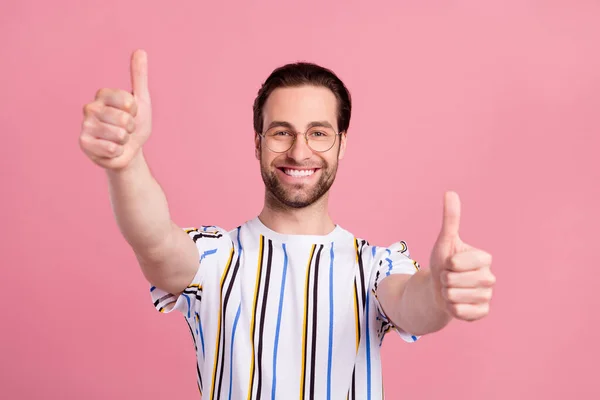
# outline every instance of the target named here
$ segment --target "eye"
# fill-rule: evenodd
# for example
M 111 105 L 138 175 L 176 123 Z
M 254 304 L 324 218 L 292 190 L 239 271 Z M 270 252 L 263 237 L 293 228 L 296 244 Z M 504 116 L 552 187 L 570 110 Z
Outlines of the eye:
M 273 136 L 289 136 L 291 135 L 289 131 L 283 130 L 276 130 L 270 135 Z

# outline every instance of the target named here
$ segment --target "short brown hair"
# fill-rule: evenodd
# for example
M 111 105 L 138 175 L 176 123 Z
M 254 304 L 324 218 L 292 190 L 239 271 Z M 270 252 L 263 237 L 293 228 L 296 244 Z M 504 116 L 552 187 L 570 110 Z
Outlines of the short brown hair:
M 339 132 L 346 132 L 349 126 L 351 114 L 351 97 L 349 91 L 341 80 L 330 70 L 313 63 L 305 62 L 296 62 L 279 67 L 273 71 L 263 84 L 259 90 L 253 105 L 254 129 L 256 133 L 262 133 L 263 125 L 263 108 L 269 96 L 275 89 L 283 87 L 296 87 L 306 85 L 311 85 L 325 87 L 332 91 L 336 98 L 338 107 L 337 123 Z

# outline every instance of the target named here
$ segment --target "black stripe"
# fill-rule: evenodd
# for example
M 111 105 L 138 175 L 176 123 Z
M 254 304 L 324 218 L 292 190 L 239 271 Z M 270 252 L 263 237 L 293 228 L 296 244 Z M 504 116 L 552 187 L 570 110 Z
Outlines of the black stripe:
M 308 319 L 309 291 L 310 284 L 306 284 L 306 291 L 305 296 L 306 300 L 305 309 L 306 310 L 305 315 L 306 324 L 305 328 L 304 337 L 304 358 L 303 362 L 304 370 L 302 376 L 303 376 L 302 383 L 302 392 L 305 396 L 306 369 L 306 353 L 307 355 L 306 347 L 308 336 L 308 327 L 309 323 Z M 310 272 L 313 258 L 314 254 L 314 249 L 311 253 L 311 257 L 308 264 L 307 280 L 310 282 Z
M 266 313 L 266 309 L 271 270 L 272 258 L 273 249 L 272 240 L 269 239 L 268 244 L 268 254 L 266 275 L 264 287 L 264 291 L 262 303 L 261 316 L 259 336 L 258 351 L 257 362 L 258 360 L 258 372 L 257 395 L 256 399 L 259 400 L 261 396 L 262 380 L 262 360 L 263 338 L 265 317 Z
M 359 310 L 360 310 L 358 296 L 358 292 L 356 278 L 355 279 L 354 284 L 354 288 L 356 295 L 353 297 L 355 297 L 356 309 Z M 360 321 L 360 313 L 358 318 L 357 321 L 359 336 L 359 344 L 362 334 L 362 333 Z
M 200 394 L 202 394 L 203 390 L 203 383 L 201 374 L 198 362 L 196 364 L 197 368 L 197 372 L 198 382 Z
M 227 289 L 223 306 L 223 321 L 225 321 L 226 312 L 228 304 L 229 299 L 240 264 L 240 253 L 238 252 L 236 263 L 233 271 L 232 276 Z M 222 328 L 222 346 L 223 350 L 222 354 L 221 361 L 219 376 L 219 380 L 217 392 L 217 400 L 220 398 L 223 373 L 225 361 L 225 337 L 226 339 L 225 330 L 225 323 L 223 323 Z
M 196 352 L 197 354 L 198 349 L 197 344 L 196 337 L 190 323 L 189 322 L 187 318 L 184 318 L 186 321 L 190 331 L 193 341 Z M 200 392 L 202 389 L 202 380 L 200 371 L 198 361 L 196 362 L 197 370 L 197 376 L 199 381 L 199 385 Z
M 192 238 L 194 241 L 195 242 L 201 238 L 210 238 L 217 239 L 222 237 L 222 234 L 220 233 L 217 234 L 205 232 L 200 232 L 196 234 Z
M 159 312 L 161 312 L 168 306 L 177 302 L 175 301 L 177 300 L 173 300 L 165 304 L 159 308 Z
M 361 296 L 363 308 L 363 312 L 365 308 L 366 299 L 365 286 L 364 276 L 363 265 L 362 255 L 364 244 L 366 242 L 363 241 L 359 252 L 358 253 L 358 260 L 359 268 L 361 283 Z
M 172 298 L 176 297 L 175 296 L 171 294 L 167 294 L 163 296 L 155 301 L 154 304 L 155 307 L 160 303 L 167 299 Z
M 224 309 L 221 309 L 221 313 L 219 316 L 220 322 L 219 326 L 220 326 L 219 338 L 215 355 L 217 358 L 217 365 L 214 367 L 219 368 L 219 354 L 221 354 L 221 350 L 224 354 L 225 350 L 225 345 L 221 346 L 222 338 L 224 342 L 225 332 L 225 326 Z M 220 299 L 223 305 L 223 286 L 231 270 L 230 267 L 233 261 L 233 257 L 237 255 L 236 254 L 235 247 L 233 247 L 232 252 L 229 259 L 224 272 L 225 276 L 220 284 Z M 212 386 L 211 399 L 214 398 L 214 395 L 216 383 L 217 382 Z M 213 372 L 213 374 L 216 374 L 216 368 Z
M 256 297 L 254 307 L 254 318 L 252 328 L 252 345 L 255 341 L 256 333 L 255 326 L 256 328 L 256 313 L 260 291 L 260 284 L 262 277 L 262 268 L 264 261 L 264 237 L 262 243 L 260 250 L 260 257 L 261 263 L 260 263 L 258 275 L 259 275 L 257 289 Z M 254 381 L 256 358 L 255 359 L 253 367 L 252 365 L 250 380 L 251 378 L 250 391 L 250 395 L 252 399 Z
M 317 341 L 317 311 L 318 309 L 317 305 L 318 296 L 318 276 L 320 257 L 321 252 L 324 246 L 321 245 L 317 254 L 315 262 L 314 276 L 313 291 L 313 304 L 312 333 L 311 370 L 310 393 L 310 399 L 314 399 L 315 375 L 316 347 Z
M 190 333 L 192 337 L 194 345 L 196 351 L 196 353 L 198 349 L 196 341 L 196 336 L 195 338 L 194 332 L 187 318 L 185 318 L 187 324 L 190 331 Z
M 355 366 L 353 369 L 352 378 L 351 395 L 350 399 L 354 400 L 355 398 Z
M 356 310 L 360 310 L 360 308 L 358 302 L 358 291 L 357 287 L 356 278 L 355 277 L 354 284 L 355 295 L 354 298 L 355 298 Z M 352 385 L 351 389 L 352 399 L 355 399 L 355 368 L 357 367 L 354 367 L 352 377 Z M 357 321 L 359 336 L 359 344 L 362 331 L 361 330 L 360 322 L 360 318 L 358 318 Z M 358 353 L 358 348 L 357 351 Z

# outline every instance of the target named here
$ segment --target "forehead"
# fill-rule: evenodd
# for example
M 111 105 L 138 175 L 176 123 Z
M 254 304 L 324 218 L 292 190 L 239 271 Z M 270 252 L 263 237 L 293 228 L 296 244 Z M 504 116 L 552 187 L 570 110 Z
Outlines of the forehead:
M 278 88 L 273 91 L 269 96 L 263 109 L 264 126 L 268 126 L 271 121 L 285 121 L 290 123 L 297 129 L 304 129 L 310 122 L 317 121 L 328 121 L 331 125 L 337 129 L 337 100 L 332 91 L 324 87 L 305 85 L 307 86 Z

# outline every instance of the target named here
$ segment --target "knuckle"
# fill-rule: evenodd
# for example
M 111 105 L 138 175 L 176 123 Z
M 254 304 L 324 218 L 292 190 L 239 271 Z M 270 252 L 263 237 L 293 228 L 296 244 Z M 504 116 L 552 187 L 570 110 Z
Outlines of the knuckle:
M 128 135 L 127 137 L 127 132 L 126 130 L 122 128 L 118 128 L 117 133 L 117 138 L 121 144 L 124 144 L 126 142 Z
M 481 298 L 481 300 L 488 302 L 491 300 L 492 294 L 491 290 L 483 290 L 480 296 Z
M 80 135 L 79 138 L 78 142 L 81 149 L 85 150 L 87 146 L 87 142 L 86 135 Z
M 481 315 L 484 316 L 489 314 L 490 307 L 488 303 L 486 303 L 481 306 Z
M 453 314 L 458 317 L 462 315 L 462 311 L 461 307 L 457 304 L 452 304 L 451 306 L 450 304 L 450 309 Z
M 101 102 L 97 101 L 93 102 L 88 105 L 88 116 L 101 114 L 104 110 L 104 106 Z
M 126 127 L 130 125 L 130 121 L 131 117 L 128 113 L 122 112 L 119 116 L 119 123 L 124 127 Z
M 104 99 L 110 96 L 112 92 L 112 90 L 108 88 L 101 88 L 96 91 L 96 100 L 103 99 Z
M 450 268 L 454 270 L 457 269 L 458 265 L 458 261 L 456 256 L 452 256 L 449 260 L 449 264 Z
M 491 265 L 492 258 L 491 254 L 482 251 L 480 257 L 480 261 L 483 265 L 487 266 Z
M 116 154 L 118 145 L 117 144 L 113 142 L 109 142 L 106 146 L 108 153 L 112 155 Z
M 456 291 L 451 288 L 448 288 L 447 291 L 447 299 L 452 302 L 455 302 L 457 299 L 457 295 Z
M 85 118 L 82 124 L 82 130 L 85 132 L 87 132 L 93 129 L 95 125 L 93 119 L 89 118 Z
M 97 90 L 95 96 L 96 99 L 104 98 L 107 95 L 108 89 L 104 88 L 101 88 Z
M 490 272 L 486 274 L 480 279 L 480 282 L 483 286 L 490 287 L 494 285 L 496 280 L 495 276 Z
M 126 111 L 131 111 L 134 105 L 134 99 L 132 95 L 130 93 L 124 92 L 124 97 L 123 104 Z

